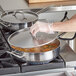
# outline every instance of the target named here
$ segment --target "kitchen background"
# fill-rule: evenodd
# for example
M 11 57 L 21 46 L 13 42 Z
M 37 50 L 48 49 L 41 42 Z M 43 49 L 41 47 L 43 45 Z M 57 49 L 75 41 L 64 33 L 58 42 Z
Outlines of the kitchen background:
M 23 64 L 20 64 L 22 65 L 16 64 L 19 62 L 16 63 L 11 61 L 12 59 L 9 57 L 4 56 L 6 55 L 8 54 L 5 53 L 3 54 L 4 58 L 3 57 L 3 61 L 1 57 L 0 59 L 0 63 L 2 60 L 3 63 L 5 67 L 1 66 L 1 63 L 0 66 L 0 75 L 6 74 L 4 75 L 7 76 L 11 76 L 7 74 L 17 74 L 19 74 L 15 76 L 24 76 L 24 74 L 29 75 L 27 74 L 32 74 L 32 76 L 34 76 L 33 74 L 33 72 L 29 73 L 27 73 L 31 71 L 35 71 L 34 73 L 36 74 L 40 74 L 40 75 L 37 76 L 41 76 L 42 73 L 43 74 L 47 75 L 46 74 L 50 76 L 49 72 L 50 73 L 52 72 L 54 73 L 58 71 L 68 70 L 71 71 L 73 70 L 73 72 L 76 68 L 76 37 L 74 40 L 70 40 L 69 43 L 70 47 L 69 46 L 68 45 L 64 46 L 67 42 L 68 44 L 68 40 L 64 41 L 66 40 L 60 40 L 61 44 L 60 44 L 61 46 L 59 47 L 63 48 L 61 50 L 61 54 L 60 54 L 62 58 L 59 59 L 61 60 L 57 59 L 60 61 L 56 62 L 56 60 L 54 64 L 54 62 L 48 64 L 42 65 L 36 65 L 32 66 L 25 64 L 27 63 Z M 49 4 L 50 6 L 50 3 L 45 4 L 47 5 L 43 4 L 44 5 L 29 4 L 25 1 L 27 0 L 0 0 L 0 4 L 4 10 L 8 10 L 23 9 L 28 9 L 36 12 L 37 11 L 44 7 L 45 7 Z M 54 22 L 61 21 L 63 18 L 65 14 L 65 12 L 52 12 L 46 11 L 46 12 L 39 14 L 39 19 L 46 19 L 50 22 Z M 76 15 L 76 11 L 67 11 L 68 12 L 67 16 L 69 20 L 75 13 Z M 76 2 L 71 3 L 71 2 L 68 4 L 75 4 L 76 6 Z M 2 53 L 6 51 L 4 50 L 2 50 Z M 67 3 L 64 3 L 64 5 L 67 5 Z M 9 62 L 6 61 L 8 58 Z M 1 49 L 0 51 L 0 56 L 1 54 Z M 65 66 L 66 63 L 66 68 L 64 68 Z M 71 47 L 73 50 L 70 49 L 70 48 Z M 53 4 L 54 6 L 53 2 L 51 5 Z M 58 70 L 56 69 L 57 67 L 58 69 Z M 9 64 L 12 63 L 14 64 Z M 13 76 L 15 75 L 11 75 Z M 61 4 L 60 5 L 61 7 Z M 33 9 L 35 10 L 32 10 Z M 11 67 L 12 66 L 14 67 Z

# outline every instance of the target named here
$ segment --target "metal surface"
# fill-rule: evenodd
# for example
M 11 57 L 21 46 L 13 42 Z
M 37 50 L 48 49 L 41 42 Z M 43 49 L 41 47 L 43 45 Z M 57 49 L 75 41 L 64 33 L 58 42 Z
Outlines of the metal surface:
M 30 11 L 25 11 L 27 10 L 23 11 L 19 10 L 8 11 L 4 11 L 1 9 L 2 10 L 2 14 L 0 18 L 1 19 L 0 22 L 1 24 L 1 21 L 4 27 L 9 27 L 5 29 L 8 29 L 15 30 L 15 31 L 20 29 L 25 28 L 32 26 L 32 22 L 33 23 L 38 20 L 38 14 L 48 11 L 52 12 L 55 11 L 67 11 L 76 10 L 76 6 L 74 5 L 71 6 L 49 6 L 40 10 L 39 12 L 35 13 L 34 13 Z
M 59 6 L 53 5 L 54 6 L 49 5 L 47 9 L 48 10 L 44 12 L 50 12 L 48 13 L 52 12 L 56 12 L 69 11 L 75 11 L 76 9 L 76 5 L 68 5 L 64 6 L 66 5 L 62 6 L 64 5 L 61 6 L 57 5 Z M 33 10 L 33 8 L 29 10 L 34 11 L 41 10 L 43 8 L 34 8 Z
M 19 13 L 16 12 L 21 12 L 22 12 L 24 11 L 18 11 L 14 12 L 16 11 L 9 11 L 11 12 L 7 12 L 1 15 L 0 19 L 0 23 L 5 27 L 7 28 L 5 29 L 16 30 L 17 30 L 25 28 L 32 26 L 32 23 L 36 21 L 34 20 L 37 20 L 38 17 L 35 13 L 31 12 L 24 12 L 24 17 L 25 16 L 23 20 L 23 15 Z M 31 14 L 30 15 L 30 13 L 31 13 Z
M 44 62 L 49 61 L 50 62 L 51 61 L 59 55 L 60 48 L 59 47 L 54 50 L 48 51 L 49 52 L 39 53 L 24 53 L 26 60 L 26 61 L 37 62 L 41 62 L 46 61 Z
M 10 11 L 10 12 L 2 14 L 1 16 L 1 20 L 4 20 L 2 21 L 8 22 L 13 24 L 20 23 L 31 22 L 36 20 L 38 16 L 34 13 L 33 12 L 25 11 Z
M 55 49 L 50 51 L 39 53 L 35 53 L 23 52 L 22 54 L 22 52 L 18 54 L 17 55 L 17 51 L 13 52 L 7 52 L 10 54 L 19 58 L 25 59 L 23 60 L 26 61 L 29 63 L 31 62 L 32 63 L 39 63 L 37 62 L 42 63 L 49 62 L 56 58 L 58 55 L 59 57 L 60 47 L 59 47 Z
M 5 12 L 1 6 L 0 4 L 0 10 L 2 13 L 6 13 Z
M 6 29 L 15 31 L 20 29 L 30 27 L 34 21 L 35 22 L 38 18 L 38 15 L 34 13 L 31 11 L 32 12 L 28 11 L 19 10 L 9 11 L 4 11 L 0 5 L 0 10 L 2 13 L 0 16 L 0 24 L 2 24 Z
M 60 48 L 59 47 L 60 43 L 58 39 L 56 39 L 56 38 L 58 34 L 59 33 L 50 34 L 50 35 L 46 33 L 42 33 L 40 32 L 36 35 L 36 39 L 35 39 L 32 37 L 28 28 L 24 29 L 23 29 L 15 32 L 9 36 L 8 41 L 12 48 L 16 49 L 15 50 L 21 51 L 24 53 L 22 55 L 20 54 L 23 59 L 24 57 L 26 61 L 30 61 L 34 62 L 32 61 L 36 62 L 39 61 L 37 62 L 46 61 L 50 61 L 57 57 L 59 54 Z M 52 47 L 56 47 L 52 49 L 51 50 Z M 16 56 L 18 55 L 13 54 Z M 57 47 L 54 46 L 57 45 Z M 53 46 L 51 45 L 54 44 Z
M 4 25 L 3 26 L 8 28 L 12 30 L 18 30 L 24 28 L 26 28 L 32 26 L 32 24 L 36 22 L 38 19 L 38 14 L 42 13 L 43 12 L 48 10 L 48 7 L 41 9 L 39 12 L 35 13 L 31 11 L 25 11 L 27 10 L 23 11 L 19 10 L 9 11 L 4 11 L 2 7 L 0 5 L 0 9 L 2 13 L 0 17 L 0 23 Z
M 8 41 L 10 45 L 22 48 L 31 48 L 38 47 L 48 44 L 52 42 L 54 42 L 54 43 L 57 42 L 59 46 L 59 41 L 54 39 L 58 38 L 57 37 L 58 33 L 50 34 L 49 34 L 42 32 L 38 32 L 36 36 L 36 39 L 35 39 L 31 36 L 29 28 L 24 28 L 26 29 L 22 29 L 20 30 L 15 32 L 9 36 Z M 56 41 L 54 41 L 54 40 L 55 40 Z
M 36 16 L 38 15 L 30 11 L 23 11 L 19 10 L 11 11 L 4 11 L 2 7 L 0 5 L 0 10 L 2 13 L 0 17 L 2 21 L 3 20 L 5 22 L 16 24 L 14 23 L 22 23 L 34 21 L 36 20 L 38 16 Z
M 49 7 L 48 11 L 52 12 L 55 11 L 71 11 L 76 10 L 76 5 L 71 5 L 69 6 L 57 6 Z
M 3 66 L 5 65 L 5 66 L 7 66 L 7 68 L 4 67 L 1 67 L 1 63 L 0 63 L 0 75 L 5 75 L 6 74 L 7 75 L 7 74 L 15 74 L 15 73 L 20 73 L 20 72 L 27 72 L 27 71 L 29 72 L 32 71 L 33 72 L 33 71 L 39 71 L 39 70 L 43 70 L 43 69 L 46 70 L 46 69 L 63 68 L 64 67 L 64 62 L 63 59 L 61 58 L 60 55 L 57 58 L 55 58 L 55 60 L 52 61 L 53 61 L 48 63 L 46 62 L 47 64 L 44 63 L 44 64 L 31 65 L 26 63 L 26 60 L 23 60 L 21 58 L 19 58 L 19 56 L 17 57 L 17 56 L 12 55 L 12 56 L 6 52 L 9 51 L 9 48 L 8 48 L 7 44 L 3 36 L 1 37 L 1 33 L 0 33 L 0 39 L 2 39 L 2 40 L 0 40 L 0 42 L 3 40 L 3 41 L 5 41 L 5 42 L 2 43 L 5 44 L 4 48 L 6 48 L 6 49 L 3 49 L 1 50 L 1 48 L 2 46 L 0 46 L 0 62 L 2 62 L 4 65 L 2 65 Z M 10 35 L 9 33 L 7 34 L 7 32 L 3 34 L 8 38 L 8 36 Z M 19 53 L 20 51 L 17 51 L 17 53 L 16 53 L 17 55 L 19 54 L 20 55 L 20 53 Z M 13 64 L 11 61 L 13 60 L 13 62 L 16 62 L 16 64 Z M 17 67 L 15 66 L 17 64 L 19 65 Z M 11 51 L 13 52 L 17 50 Z M 43 63 L 42 61 L 41 63 Z M 9 65 L 10 67 L 8 67 Z M 3 52 L 5 52 L 3 53 Z M 9 57 L 7 58 L 7 57 Z M 11 58 L 11 57 L 13 57 Z M 9 60 L 11 60 L 9 61 Z M 13 67 L 12 66 L 13 65 Z M 24 53 L 24 52 L 23 52 Z M 9 56 L 8 56 L 9 55 Z M 36 57 L 37 58 L 37 57 Z M 14 59 L 14 60 L 13 59 Z M 11 65 L 11 66 L 10 65 Z M 10 68 L 10 69 L 9 69 Z M 14 69 L 15 69 L 15 70 Z M 14 70 L 14 71 L 13 71 Z
M 57 68 L 58 69 L 58 68 L 63 68 L 64 67 L 64 62 L 63 62 L 63 59 L 61 58 L 58 59 L 57 58 L 54 60 L 48 63 L 48 64 L 43 64 L 43 65 L 28 65 L 26 63 L 25 64 L 24 63 L 22 64 L 22 61 L 20 59 L 18 60 L 17 64 L 19 63 L 20 64 L 21 63 L 21 67 L 22 67 L 22 73 L 21 74 L 26 72 L 27 73 L 27 72 L 30 72 L 30 71 L 32 72 L 35 71 L 36 72 L 36 71 L 40 71 L 41 70 L 41 71 L 44 71 L 44 70 L 49 70 L 50 68 L 52 70 Z M 16 75 L 19 73 L 21 68 L 18 68 L 18 67 L 10 67 L 10 69 L 7 67 L 7 68 L 0 68 L 0 76 L 2 74 L 3 76 L 5 74 L 7 75 L 7 74 L 15 74 L 16 73 Z M 64 48 L 62 48 L 63 49 L 62 54 L 64 52 L 65 53 L 67 52 L 67 55 L 66 56 L 63 56 L 64 54 L 62 55 L 63 56 L 63 58 L 66 57 L 68 61 L 68 59 L 71 59 L 72 56 L 75 56 L 71 52 L 68 52 L 69 50 L 71 50 L 69 47 L 69 46 L 67 47 L 66 46 Z M 7 59 L 6 54 L 3 55 L 1 55 L 1 58 L 0 59 L 1 61 L 3 60 L 4 61 L 6 62 Z M 1 54 L 1 51 L 3 52 L 3 51 L 7 51 L 8 49 L 7 50 L 0 50 L 0 54 Z M 8 34 L 5 34 L 5 36 L 7 36 L 7 37 L 9 36 Z M 10 60 L 13 60 L 10 58 Z M 69 58 L 69 56 L 71 57 Z M 5 46 L 4 47 L 6 48 Z M 2 36 L 0 35 L 0 36 Z M 67 55 L 69 55 L 67 56 Z M 3 58 L 3 57 L 5 57 Z M 7 35 L 8 35 L 8 36 Z M 3 38 L 2 38 L 3 39 Z M 5 44 L 5 43 L 4 43 Z M 69 48 L 69 49 L 68 48 Z M 19 51 L 18 51 L 19 52 Z M 65 52 L 64 51 L 65 51 Z M 10 54 L 9 54 L 10 55 Z M 17 54 L 18 55 L 18 54 Z M 72 55 L 72 56 L 71 55 Z M 59 56 L 58 56 L 59 57 Z M 75 57 L 74 57 L 75 58 Z M 73 59 L 72 59 L 73 60 Z M 20 62 L 19 61 L 20 61 Z M 9 62 L 8 62 L 9 63 Z M 6 64 L 5 64 L 6 65 Z M 71 65 L 72 66 L 72 65 Z M 17 68 L 18 68 L 18 69 Z M 15 69 L 15 70 L 14 69 Z M 13 71 L 14 70 L 14 71 Z

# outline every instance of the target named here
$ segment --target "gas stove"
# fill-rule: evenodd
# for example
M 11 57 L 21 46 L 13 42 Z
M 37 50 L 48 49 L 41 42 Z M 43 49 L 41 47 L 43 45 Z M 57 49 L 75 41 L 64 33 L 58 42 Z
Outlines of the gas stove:
M 15 55 L 11 55 L 11 54 L 7 52 L 12 52 L 13 49 L 11 48 L 7 40 L 10 35 L 12 34 L 10 33 L 14 33 L 13 32 L 9 30 L 9 31 L 4 28 L 5 29 L 0 29 L 0 75 L 15 74 L 21 73 L 34 72 L 35 70 L 35 72 L 39 71 L 48 70 L 53 69 L 51 70 L 56 69 L 63 68 L 72 67 L 73 65 L 73 69 L 76 65 L 69 62 L 72 61 L 76 61 L 76 55 L 68 45 L 66 45 L 61 49 L 60 50 L 61 54 L 60 52 L 60 55 L 50 62 L 48 64 L 47 62 L 45 63 L 37 64 L 39 63 L 30 64 L 32 63 L 28 64 L 25 60 L 19 59 L 20 58 L 13 56 Z M 67 18 L 67 12 L 65 12 L 65 14 L 63 18 L 63 19 L 60 20 L 63 21 L 64 21 L 65 18 Z
M 8 51 L 11 52 L 12 50 L 12 49 L 8 43 L 7 39 L 11 33 L 7 32 L 5 32 L 5 31 L 1 29 L 0 32 L 0 75 L 12 74 L 19 73 L 31 72 L 36 71 L 44 70 L 51 69 L 62 68 L 66 67 L 65 61 L 64 60 L 60 55 L 52 61 L 48 63 L 44 63 L 40 64 L 37 63 L 33 64 L 29 64 L 25 61 L 21 60 L 14 56 L 8 53 Z

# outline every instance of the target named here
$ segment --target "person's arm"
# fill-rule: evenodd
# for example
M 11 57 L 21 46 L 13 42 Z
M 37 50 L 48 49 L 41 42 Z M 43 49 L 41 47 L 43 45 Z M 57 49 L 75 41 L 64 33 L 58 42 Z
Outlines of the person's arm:
M 62 22 L 48 23 L 41 22 L 37 21 L 33 26 L 31 26 L 30 30 L 33 35 L 35 36 L 37 32 L 41 32 L 52 33 L 55 31 L 64 32 L 76 32 L 76 16 L 75 14 L 72 18 L 66 21 Z
M 76 32 L 76 15 L 74 15 L 71 19 L 63 22 L 57 22 L 53 23 L 52 27 L 53 31 L 68 32 Z

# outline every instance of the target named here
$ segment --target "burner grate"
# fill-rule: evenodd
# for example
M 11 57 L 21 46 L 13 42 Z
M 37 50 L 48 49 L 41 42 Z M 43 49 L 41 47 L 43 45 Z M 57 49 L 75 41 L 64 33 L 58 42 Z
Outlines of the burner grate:
M 0 55 L 0 75 L 11 74 L 20 73 L 20 68 L 18 64 L 12 59 L 14 58 L 11 58 L 11 56 L 5 52 L 4 54 Z

